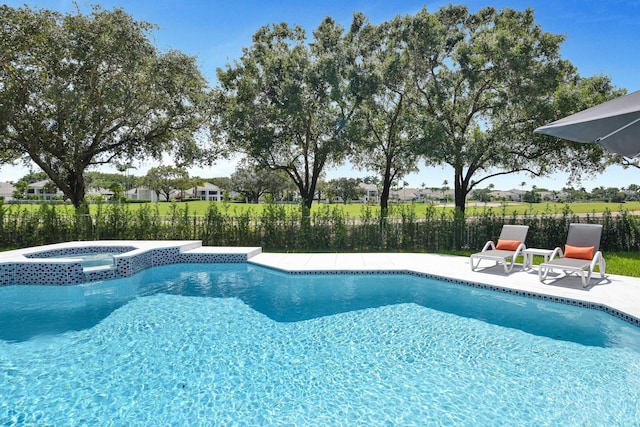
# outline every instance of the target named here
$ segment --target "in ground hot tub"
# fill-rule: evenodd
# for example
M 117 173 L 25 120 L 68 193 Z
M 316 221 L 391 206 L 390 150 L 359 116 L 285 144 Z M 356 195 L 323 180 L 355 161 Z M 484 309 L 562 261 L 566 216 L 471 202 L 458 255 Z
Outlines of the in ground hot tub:
M 128 277 L 154 266 L 182 263 L 218 263 L 245 262 L 252 256 L 261 252 L 261 248 L 253 247 L 202 247 L 202 241 L 178 241 L 170 240 L 142 241 L 123 240 L 119 241 L 80 241 L 60 243 L 51 245 L 0 252 L 0 285 L 72 285 L 97 281 Z
M 132 246 L 84 246 L 82 247 L 70 247 L 31 253 L 25 255 L 26 258 L 55 259 L 78 259 L 82 261 L 83 268 L 87 268 L 105 266 L 115 266 L 115 260 L 114 256 L 135 250 L 136 248 Z
M 69 255 L 56 256 L 55 258 L 67 259 L 80 259 L 82 262 L 84 268 L 106 266 L 111 266 L 115 265 L 115 261 L 114 256 L 119 254 L 122 252 L 110 253 L 98 253 L 89 252 Z

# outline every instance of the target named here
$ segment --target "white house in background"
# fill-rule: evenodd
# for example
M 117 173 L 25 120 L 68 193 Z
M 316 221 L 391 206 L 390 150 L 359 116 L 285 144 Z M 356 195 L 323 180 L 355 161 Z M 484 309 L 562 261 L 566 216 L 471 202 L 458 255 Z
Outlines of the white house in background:
M 86 190 L 85 196 L 100 196 L 107 200 L 114 196 L 114 192 L 110 190 L 105 188 L 95 188 L 91 187 Z
M 401 202 L 419 201 L 421 196 L 421 190 L 416 188 L 405 187 L 405 188 L 396 189 L 392 189 L 390 195 L 391 199 L 398 200 L 403 201 Z
M 57 196 L 61 197 L 65 195 L 63 192 L 57 188 L 56 188 L 54 193 L 49 193 L 45 192 L 45 187 L 52 184 L 50 180 L 42 180 L 28 184 L 27 197 L 33 196 L 40 197 L 44 200 L 50 200 L 53 196 Z
M 185 191 L 186 194 L 202 200 L 213 201 L 222 201 L 222 190 L 217 186 L 213 184 L 205 182 L 204 185 L 192 188 Z M 165 196 L 161 193 L 159 199 L 156 192 L 145 187 L 137 187 L 129 190 L 125 193 L 127 197 L 133 200 L 145 200 L 153 202 L 162 201 L 166 200 Z M 180 190 L 173 190 L 170 194 L 170 199 L 175 199 L 182 195 Z
M 145 200 L 153 202 L 157 202 L 158 198 L 155 191 L 153 191 L 145 187 L 137 187 L 129 190 L 125 192 L 126 197 L 133 200 Z M 164 199 L 161 194 L 161 200 L 165 200 Z
M 208 182 L 204 182 L 203 185 L 200 185 L 189 190 L 186 192 L 191 192 L 195 198 L 199 198 L 200 200 L 213 201 L 222 201 L 223 197 L 222 190 L 217 186 L 213 184 Z
M 365 203 L 374 202 L 379 202 L 379 196 L 377 187 L 373 184 L 360 183 L 359 186 L 360 188 L 364 189 L 365 193 L 363 197 L 362 195 L 361 201 Z
M 496 190 L 489 193 L 491 197 L 495 200 L 505 200 L 509 199 L 512 201 L 521 201 L 524 194 L 523 190 L 512 189 L 506 191 Z
M 404 202 L 408 202 L 415 201 L 419 202 L 426 201 L 438 201 L 447 198 L 453 198 L 454 190 L 450 189 L 444 191 L 440 190 L 436 190 L 429 188 L 423 189 L 406 187 L 399 189 L 391 189 L 389 196 L 390 201 L 394 201 L 398 200 Z M 380 198 L 379 190 L 375 185 L 360 183 L 359 187 L 365 189 L 365 194 L 360 200 L 364 202 L 379 202 Z
M 444 189 L 435 188 L 429 187 L 431 188 L 415 189 L 411 189 L 415 198 L 415 200 L 425 202 L 440 202 L 444 201 L 453 200 L 455 196 L 455 190 L 450 188 L 443 190 Z
M 0 183 L 0 196 L 4 201 L 8 201 L 13 199 L 13 194 L 15 190 L 15 188 L 12 184 L 1 182 Z

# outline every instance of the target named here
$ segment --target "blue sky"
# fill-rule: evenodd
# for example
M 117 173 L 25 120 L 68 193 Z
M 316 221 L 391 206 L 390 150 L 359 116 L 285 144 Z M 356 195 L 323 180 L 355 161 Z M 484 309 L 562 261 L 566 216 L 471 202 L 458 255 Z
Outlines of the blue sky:
M 333 0 L 314 1 L 283 0 L 272 2 L 265 0 L 183 0 L 107 0 L 97 3 L 106 9 L 121 7 L 136 19 L 159 25 L 159 29 L 153 32 L 156 46 L 163 50 L 174 48 L 196 57 L 203 72 L 214 86 L 216 69 L 240 57 L 242 48 L 251 44 L 251 36 L 261 26 L 277 22 L 301 25 L 310 32 L 328 15 L 347 28 L 354 12 L 362 12 L 374 23 L 380 23 L 397 15 L 414 14 L 423 7 L 433 12 L 450 1 L 376 0 L 337 1 Z M 537 23 L 546 31 L 567 36 L 562 48 L 562 55 L 576 66 L 582 76 L 601 74 L 609 76 L 613 84 L 630 92 L 640 90 L 640 57 L 637 53 L 638 34 L 640 34 L 640 3 L 635 0 L 540 0 L 536 1 L 510 0 L 489 1 L 471 0 L 450 3 L 467 5 L 472 12 L 489 5 L 498 8 L 507 7 L 520 10 L 530 7 L 534 9 Z M 603 174 L 590 179 L 583 179 L 582 185 L 588 189 L 602 185 L 620 187 L 633 183 L 640 183 L 640 170 L 611 167 Z M 519 188 L 521 182 L 551 189 L 560 189 L 566 185 L 566 176 L 562 175 L 534 179 L 523 175 L 514 175 L 488 181 L 500 189 Z M 447 168 L 429 168 L 422 166 L 420 172 L 404 179 L 412 186 L 441 186 L 444 180 L 453 181 L 453 172 Z M 16 8 L 26 3 L 33 8 L 52 9 L 67 12 L 75 10 L 72 0 L 52 0 L 24 1 L 4 0 L 5 4 Z M 191 170 L 192 174 L 208 177 L 230 175 L 233 171 L 233 162 L 221 161 L 211 168 Z M 350 166 L 328 170 L 327 177 L 352 176 L 363 177 L 372 174 L 366 171 L 353 171 Z M 25 174 L 25 169 L 1 165 L 0 172 L 3 180 L 16 180 Z M 139 175 L 156 164 L 142 161 L 134 173 Z M 95 2 L 77 1 L 79 7 L 86 13 Z

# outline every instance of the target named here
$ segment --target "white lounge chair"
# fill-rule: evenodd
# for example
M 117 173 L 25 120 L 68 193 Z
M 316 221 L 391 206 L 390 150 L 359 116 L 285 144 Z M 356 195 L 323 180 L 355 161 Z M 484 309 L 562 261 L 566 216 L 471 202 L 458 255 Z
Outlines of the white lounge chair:
M 470 260 L 471 268 L 474 272 L 478 267 L 481 260 L 487 260 L 494 261 L 495 265 L 502 264 L 506 274 L 510 273 L 514 266 L 517 256 L 522 255 L 522 251 L 527 248 L 524 243 L 528 232 L 528 226 L 520 225 L 504 225 L 496 245 L 493 241 L 487 241 L 481 252 L 471 255 Z
M 605 278 L 605 273 L 606 263 L 599 249 L 602 231 L 602 225 L 596 224 L 582 224 L 570 223 L 564 254 L 560 247 L 555 248 L 548 262 L 544 263 L 539 266 L 539 280 L 543 283 L 550 271 L 561 270 L 567 275 L 574 273 L 578 274 L 582 278 L 582 287 L 587 287 L 590 282 L 593 273 L 596 266 L 598 265 L 601 277 Z

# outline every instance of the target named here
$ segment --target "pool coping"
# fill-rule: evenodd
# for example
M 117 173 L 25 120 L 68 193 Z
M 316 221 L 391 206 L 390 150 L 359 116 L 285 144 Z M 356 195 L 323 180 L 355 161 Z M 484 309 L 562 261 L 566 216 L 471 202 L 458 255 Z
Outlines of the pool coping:
M 266 253 L 259 247 L 202 246 L 201 241 L 192 240 L 136 241 L 111 240 L 71 242 L 0 252 L 0 285 L 33 284 L 71 285 L 131 276 L 150 267 L 175 263 L 248 263 L 270 268 L 290 274 L 357 274 L 398 273 L 442 280 L 453 283 L 536 299 L 600 310 L 640 327 L 640 278 L 612 275 L 601 278 L 598 273 L 587 288 L 583 288 L 577 276 L 566 277 L 562 274 L 551 276 L 544 284 L 539 281 L 536 269 L 525 269 L 517 265 L 510 274 L 505 274 L 503 268 L 489 263 L 481 266 L 479 271 L 471 271 L 469 257 L 435 254 L 403 253 Z M 82 247 L 133 247 L 133 250 L 114 256 L 117 265 L 82 268 L 82 262 L 76 259 L 30 258 L 25 256 L 49 250 L 67 249 L 72 251 Z

